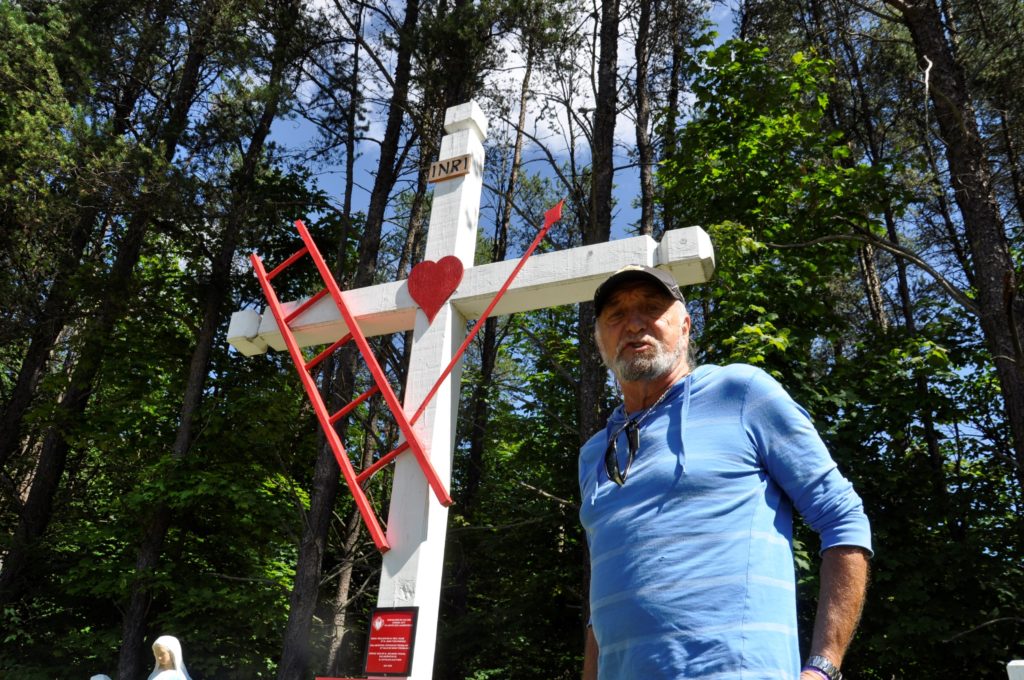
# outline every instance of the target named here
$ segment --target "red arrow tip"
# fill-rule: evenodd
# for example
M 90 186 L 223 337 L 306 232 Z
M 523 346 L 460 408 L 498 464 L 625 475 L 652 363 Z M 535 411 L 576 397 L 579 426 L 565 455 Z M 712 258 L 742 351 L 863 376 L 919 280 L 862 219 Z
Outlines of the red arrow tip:
M 545 213 L 545 227 L 549 226 L 555 222 L 560 220 L 563 206 L 564 204 L 564 199 L 546 212 Z

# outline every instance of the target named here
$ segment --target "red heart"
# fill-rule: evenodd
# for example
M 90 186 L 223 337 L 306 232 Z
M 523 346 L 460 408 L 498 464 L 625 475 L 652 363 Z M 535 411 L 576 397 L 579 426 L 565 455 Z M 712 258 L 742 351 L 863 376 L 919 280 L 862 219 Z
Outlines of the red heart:
M 464 271 L 462 262 L 456 256 L 447 256 L 436 262 L 425 260 L 414 266 L 407 280 L 407 284 L 410 295 L 426 314 L 427 318 L 431 322 L 441 307 L 455 291 L 462 279 Z

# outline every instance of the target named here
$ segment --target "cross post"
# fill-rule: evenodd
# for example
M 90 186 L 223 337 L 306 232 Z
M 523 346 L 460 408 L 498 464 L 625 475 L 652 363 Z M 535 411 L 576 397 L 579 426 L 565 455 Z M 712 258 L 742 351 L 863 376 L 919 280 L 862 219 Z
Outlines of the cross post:
M 434 499 L 413 456 L 404 455 L 397 458 L 386 531 L 392 548 L 384 554 L 377 604 L 381 607 L 417 606 L 418 612 L 412 662 L 412 678 L 430 679 L 433 667 L 448 509 Z M 434 262 L 452 254 L 461 260 L 465 270 L 472 268 L 475 254 L 487 120 L 474 102 L 447 109 L 445 127 L 439 157 L 443 159 L 469 154 L 473 163 L 468 175 L 436 184 L 423 259 Z M 466 318 L 452 305 L 444 304 L 431 322 L 421 309 L 417 311 L 405 393 L 405 414 L 411 418 L 466 336 Z M 442 385 L 414 426 L 431 455 L 431 464 L 450 490 L 452 453 L 454 448 L 461 370 L 461 361 Z

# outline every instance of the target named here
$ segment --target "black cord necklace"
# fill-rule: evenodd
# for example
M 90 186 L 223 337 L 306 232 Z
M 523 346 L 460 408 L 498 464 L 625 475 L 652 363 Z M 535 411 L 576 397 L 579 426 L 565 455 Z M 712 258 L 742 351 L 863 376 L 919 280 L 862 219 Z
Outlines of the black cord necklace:
M 619 486 L 624 484 L 630 468 L 639 449 L 640 431 L 641 425 L 665 398 L 671 390 L 671 386 L 666 388 L 654 403 L 638 415 L 626 421 L 610 438 L 605 454 L 605 466 L 609 479 Z M 625 431 L 627 436 L 628 452 L 624 469 L 620 469 L 618 464 L 617 445 L 618 438 Z M 625 402 L 622 409 L 625 415 Z

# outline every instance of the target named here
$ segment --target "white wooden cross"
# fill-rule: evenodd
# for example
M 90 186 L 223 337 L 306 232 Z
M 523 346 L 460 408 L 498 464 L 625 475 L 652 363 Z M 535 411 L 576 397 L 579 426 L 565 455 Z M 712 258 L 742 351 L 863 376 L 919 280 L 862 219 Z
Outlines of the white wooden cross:
M 367 337 L 415 329 L 405 395 L 405 413 L 411 417 L 466 337 L 467 320 L 478 319 L 517 265 L 514 260 L 473 267 L 482 179 L 487 121 L 475 101 L 448 108 L 439 156 L 442 161 L 468 155 L 473 159 L 469 173 L 436 184 L 424 258 L 432 262 L 453 254 L 461 260 L 466 271 L 457 289 L 430 323 L 410 296 L 404 280 L 344 292 L 344 299 Z M 386 533 L 391 549 L 384 554 L 377 607 L 418 607 L 411 679 L 429 680 L 433 666 L 447 517 L 447 510 L 434 498 L 413 456 L 404 454 L 397 458 Z M 609 275 L 627 264 L 645 264 L 670 270 L 681 285 L 707 282 L 715 268 L 711 239 L 697 226 L 668 231 L 659 244 L 647 235 L 531 256 L 491 315 L 501 315 L 591 300 L 596 287 Z M 459 393 L 461 367 L 457 365 L 415 425 L 438 475 L 449 489 Z M 249 309 L 233 313 L 227 339 L 240 353 L 249 356 L 286 347 L 272 316 Z M 331 343 L 349 332 L 331 298 L 325 297 L 289 324 L 301 346 Z M 293 309 L 301 300 L 284 306 Z

